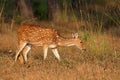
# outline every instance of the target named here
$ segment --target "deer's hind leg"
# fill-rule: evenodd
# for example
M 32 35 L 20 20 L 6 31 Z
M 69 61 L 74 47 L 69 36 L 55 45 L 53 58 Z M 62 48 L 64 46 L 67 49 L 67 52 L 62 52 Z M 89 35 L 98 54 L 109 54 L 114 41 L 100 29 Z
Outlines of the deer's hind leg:
M 27 58 L 28 56 L 27 55 L 30 50 L 32 46 L 31 44 L 27 44 L 22 51 L 18 59 L 19 59 L 20 63 L 23 64 L 27 63 Z
M 27 55 L 30 50 L 32 46 L 31 44 L 27 44 L 24 49 L 23 51 L 23 55 L 25 63 L 27 62 Z
M 24 42 L 20 41 L 19 43 L 19 47 L 17 52 L 16 53 L 15 57 L 15 61 L 17 61 L 18 57 L 20 54 L 20 53 L 24 48 L 27 44 L 27 42 Z

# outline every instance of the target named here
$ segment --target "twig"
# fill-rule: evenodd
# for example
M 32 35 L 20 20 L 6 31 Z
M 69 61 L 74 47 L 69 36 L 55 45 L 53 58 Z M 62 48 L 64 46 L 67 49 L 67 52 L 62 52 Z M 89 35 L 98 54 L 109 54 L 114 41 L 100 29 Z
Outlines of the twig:
M 6 0 L 4 0 L 4 2 L 2 6 L 2 8 L 0 12 L 0 20 L 4 9 Z

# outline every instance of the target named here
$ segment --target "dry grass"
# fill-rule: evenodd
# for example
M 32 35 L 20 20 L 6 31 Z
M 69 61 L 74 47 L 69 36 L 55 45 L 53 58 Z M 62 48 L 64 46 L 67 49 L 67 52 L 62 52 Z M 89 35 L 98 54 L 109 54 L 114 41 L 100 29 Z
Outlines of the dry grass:
M 0 51 L 9 51 L 10 50 L 15 51 L 16 49 L 17 40 L 15 35 L 7 34 L 1 34 L 0 37 Z
M 85 41 L 87 48 L 87 52 L 83 53 L 80 51 L 75 47 L 60 47 L 59 50 L 60 55 L 62 60 L 61 63 L 60 61 L 59 63 L 50 50 L 47 58 L 44 62 L 43 59 L 43 52 L 41 47 L 39 48 L 34 47 L 30 52 L 29 55 L 28 63 L 23 65 L 19 64 L 19 62 L 14 63 L 14 55 L 17 48 L 16 46 L 17 44 L 16 31 L 12 32 L 13 31 L 10 31 L 3 34 L 0 34 L 0 80 L 120 80 L 120 39 L 119 37 L 111 36 L 107 34 L 94 34 L 90 33 L 88 38 L 86 42 Z M 61 28 L 63 26 L 59 27 L 53 27 L 59 29 L 63 36 L 70 37 L 69 33 L 76 31 L 77 30 L 70 27 L 68 28 L 70 29 L 65 28 Z M 80 32 L 78 33 L 82 33 L 86 34 L 86 33 L 78 31 Z

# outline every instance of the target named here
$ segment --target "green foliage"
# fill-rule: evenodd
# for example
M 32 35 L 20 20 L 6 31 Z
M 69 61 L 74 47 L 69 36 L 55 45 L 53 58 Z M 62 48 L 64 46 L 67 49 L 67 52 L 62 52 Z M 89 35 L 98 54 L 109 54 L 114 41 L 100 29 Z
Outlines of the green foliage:
M 49 19 L 48 18 L 48 5 L 47 0 L 39 0 L 41 1 L 36 0 L 32 0 L 33 5 L 34 9 L 35 15 L 38 19 L 45 20 Z
M 88 41 L 90 39 L 90 35 L 89 34 L 85 34 L 83 37 L 83 40 Z
M 4 17 L 8 19 L 6 20 L 9 20 L 13 17 L 14 13 L 14 12 L 16 9 L 16 0 L 8 0 L 4 1 L 6 0 L 1 0 L 0 3 L 0 11 L 4 6 L 3 15 Z M 5 1 L 5 5 L 3 6 L 2 6 L 4 3 Z
M 50 25 L 51 28 L 55 28 L 55 25 L 53 24 Z
M 14 19 L 16 24 L 21 24 L 24 19 L 22 16 L 18 16 Z

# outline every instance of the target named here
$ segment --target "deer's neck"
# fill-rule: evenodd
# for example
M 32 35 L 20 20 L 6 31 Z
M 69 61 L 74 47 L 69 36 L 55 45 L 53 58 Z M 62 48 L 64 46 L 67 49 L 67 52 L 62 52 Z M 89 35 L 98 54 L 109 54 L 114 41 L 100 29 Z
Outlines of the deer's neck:
M 74 39 L 62 38 L 64 37 L 59 37 L 58 42 L 58 46 L 74 46 L 75 44 L 73 40 Z

